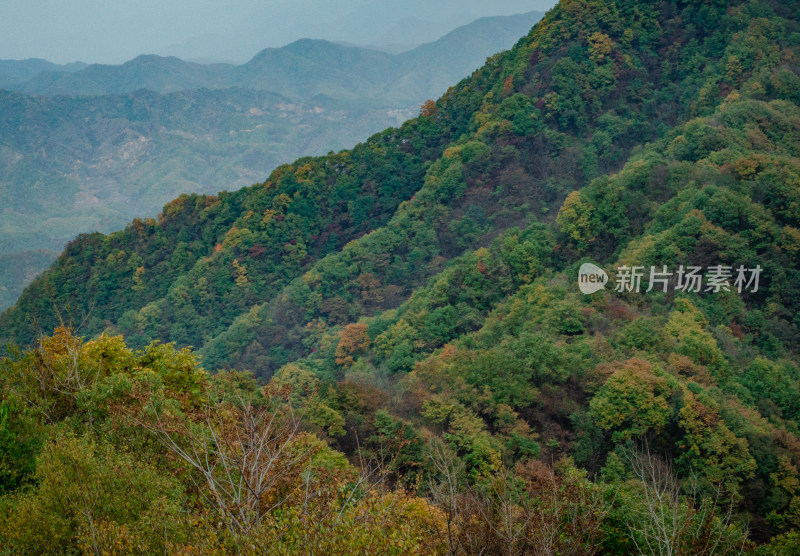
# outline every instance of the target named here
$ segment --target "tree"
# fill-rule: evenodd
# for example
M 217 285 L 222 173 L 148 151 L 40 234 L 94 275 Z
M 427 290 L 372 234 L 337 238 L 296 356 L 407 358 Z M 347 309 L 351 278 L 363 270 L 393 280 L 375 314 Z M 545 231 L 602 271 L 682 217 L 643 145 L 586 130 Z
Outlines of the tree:
M 583 199 L 581 193 L 577 191 L 573 191 L 567 197 L 558 213 L 556 221 L 559 228 L 576 246 L 579 251 L 585 250 L 595 238 L 595 233 L 592 227 L 592 219 L 594 208 Z
M 363 323 L 354 323 L 346 326 L 342 331 L 339 343 L 337 345 L 335 353 L 335 362 L 339 365 L 346 367 L 352 366 L 354 362 L 354 357 L 359 355 L 366 351 L 370 345 L 370 340 L 367 329 L 367 325 Z
M 644 435 L 650 431 L 660 431 L 671 418 L 672 414 L 668 399 L 671 390 L 668 380 L 655 374 L 653 367 L 649 362 L 634 358 L 626 361 L 613 364 L 613 373 L 589 403 L 589 413 L 595 425 L 603 429 L 612 431 L 612 439 L 616 442 Z
M 638 497 L 625 506 L 630 516 L 627 523 L 632 542 L 640 553 L 662 556 L 685 554 L 711 555 L 724 554 L 742 554 L 748 546 L 747 531 L 739 528 L 733 521 L 732 503 L 723 508 L 718 507 L 723 497 L 720 489 L 715 496 L 698 499 L 698 492 L 691 490 L 688 498 L 681 495 L 678 478 L 669 462 L 651 452 L 648 443 L 645 439 L 637 449 L 633 443 L 627 443 L 624 453 L 633 475 L 637 482 Z
M 201 478 L 198 486 L 209 504 L 219 512 L 232 534 L 248 535 L 259 525 L 264 516 L 286 502 L 288 495 L 277 488 L 290 477 L 297 476 L 318 447 L 300 432 L 300 424 L 290 404 L 281 403 L 279 393 L 263 388 L 260 393 L 235 391 L 221 394 L 208 390 L 205 395 L 207 401 L 198 409 L 183 410 L 154 392 L 141 398 L 141 410 L 131 414 L 133 420 L 153 433 L 164 446 L 188 465 Z
M 420 115 L 423 117 L 431 117 L 436 115 L 438 111 L 438 107 L 435 101 L 428 99 L 422 105 L 420 109 Z
M 74 547 L 84 554 L 104 554 L 118 551 L 132 553 L 161 553 L 173 551 L 193 535 L 189 522 L 181 516 L 180 502 L 184 493 L 176 480 L 129 454 L 121 453 L 108 444 L 96 442 L 88 436 L 78 437 L 67 434 L 48 442 L 37 462 L 36 487 L 0 501 L 0 551 L 11 553 L 63 553 Z

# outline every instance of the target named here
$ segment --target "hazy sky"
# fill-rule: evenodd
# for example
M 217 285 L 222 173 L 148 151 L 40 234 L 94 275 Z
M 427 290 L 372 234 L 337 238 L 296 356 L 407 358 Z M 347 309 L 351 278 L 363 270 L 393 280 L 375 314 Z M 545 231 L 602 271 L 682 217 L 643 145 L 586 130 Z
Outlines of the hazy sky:
M 545 11 L 555 4 L 555 0 L 368 0 L 240 0 L 219 1 L 199 0 L 0 0 L 0 59 L 44 58 L 54 62 L 120 63 L 141 54 L 153 53 L 243 61 L 266 47 L 283 45 L 300 38 L 323 38 L 363 44 L 413 43 L 436 38 L 443 32 L 485 15 L 507 15 L 536 10 Z

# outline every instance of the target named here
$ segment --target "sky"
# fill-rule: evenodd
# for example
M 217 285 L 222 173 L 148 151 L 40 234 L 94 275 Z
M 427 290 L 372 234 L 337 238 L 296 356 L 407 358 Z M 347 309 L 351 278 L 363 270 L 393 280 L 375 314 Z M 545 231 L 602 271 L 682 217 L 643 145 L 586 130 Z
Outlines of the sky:
M 0 59 L 43 58 L 56 63 L 75 62 L 118 64 L 142 54 L 174 55 L 187 59 L 244 62 L 263 48 L 282 46 L 300 38 L 316 38 L 393 48 L 398 50 L 435 39 L 456 27 L 483 16 L 509 15 L 531 11 L 545 11 L 555 4 L 555 0 L 375 0 L 236 0 L 220 1 L 198 0 L 0 0 Z

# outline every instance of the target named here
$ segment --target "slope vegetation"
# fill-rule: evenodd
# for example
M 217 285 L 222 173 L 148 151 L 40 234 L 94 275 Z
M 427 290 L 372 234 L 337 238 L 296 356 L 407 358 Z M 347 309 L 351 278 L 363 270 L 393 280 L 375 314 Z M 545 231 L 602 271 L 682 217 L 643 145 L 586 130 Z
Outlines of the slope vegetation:
M 0 91 L 0 197 L 6 200 L 0 234 L 0 256 L 29 257 L 31 250 L 59 250 L 80 232 L 118 230 L 135 217 L 155 215 L 164 204 L 185 192 L 213 194 L 222 189 L 236 189 L 263 179 L 280 163 L 347 147 L 378 131 L 409 118 L 426 98 L 439 96 L 451 84 L 481 65 L 487 56 L 508 47 L 542 15 L 533 12 L 512 17 L 485 18 L 456 30 L 437 41 L 400 55 L 312 40 L 300 40 L 283 48 L 267 49 L 242 66 L 188 63 L 176 58 L 142 56 L 118 66 L 57 66 L 40 60 L 0 61 L 0 88 L 27 81 L 27 85 L 16 87 L 26 93 Z M 4 273 L 0 278 L 0 311 L 12 304 L 29 280 L 14 283 L 7 280 L 27 277 L 28 273 Z
M 303 408 L 305 429 L 357 462 L 369 455 L 383 462 L 394 496 L 411 489 L 434 507 L 408 524 L 438 533 L 439 545 L 414 549 L 446 553 L 516 553 L 555 552 L 627 554 L 652 552 L 793 554 L 800 538 L 800 436 L 800 65 L 800 21 L 793 5 L 780 2 L 563 1 L 509 51 L 501 53 L 398 129 L 389 129 L 351 150 L 281 166 L 266 182 L 218 197 L 184 196 L 167 205 L 158 221 L 137 221 L 120 233 L 80 237 L 0 320 L 5 335 L 26 345 L 33 342 L 32 316 L 45 331 L 58 325 L 51 307 L 69 307 L 80 321 L 101 378 L 70 406 L 55 394 L 52 407 L 70 413 L 66 423 L 80 431 L 87 419 L 148 419 L 175 406 L 174 421 L 147 430 L 200 430 L 241 409 L 195 418 L 192 400 L 217 380 L 221 394 L 248 389 L 230 384 L 229 366 L 252 371 L 266 383 L 260 394 L 283 391 L 288 407 Z M 48 348 L 84 344 L 61 329 L 31 354 L 8 361 L 7 400 L 37 399 L 40 382 L 12 377 L 47 376 Z M 578 291 L 578 268 L 591 261 L 610 275 L 606 288 L 588 296 Z M 188 354 L 158 342 L 195 346 L 215 378 L 195 374 Z M 107 424 L 97 434 L 121 450 L 131 441 L 114 435 L 126 429 Z M 688 288 L 680 268 L 701 267 L 702 286 Z M 644 270 L 639 287 L 624 278 L 633 266 Z M 34 457 L 17 455 L 20 478 Z M 44 486 L 29 500 L 46 505 Z M 184 386 L 171 373 L 179 358 Z M 268 538 L 268 524 L 247 538 Z M 284 515 L 280 510 L 264 518 L 270 525 Z

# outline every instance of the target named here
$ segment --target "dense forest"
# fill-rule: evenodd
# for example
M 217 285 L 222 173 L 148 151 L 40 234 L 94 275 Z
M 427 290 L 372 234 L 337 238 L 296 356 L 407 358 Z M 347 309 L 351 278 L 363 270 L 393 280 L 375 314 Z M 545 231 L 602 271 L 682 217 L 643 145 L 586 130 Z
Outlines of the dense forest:
M 796 1 L 563 0 L 517 44 L 420 109 L 419 116 L 347 150 L 280 166 L 263 183 L 217 195 L 184 195 L 167 204 L 157 219 L 136 220 L 119 233 L 80 235 L 0 318 L 0 335 L 11 344 L 0 366 L 0 553 L 555 554 L 796 554 L 800 543 L 800 14 Z M 585 262 L 610 275 L 605 289 L 581 294 L 577 273 Z M 625 281 L 625 269 L 643 269 L 640 287 Z M 699 269 L 694 288 L 682 270 Z

